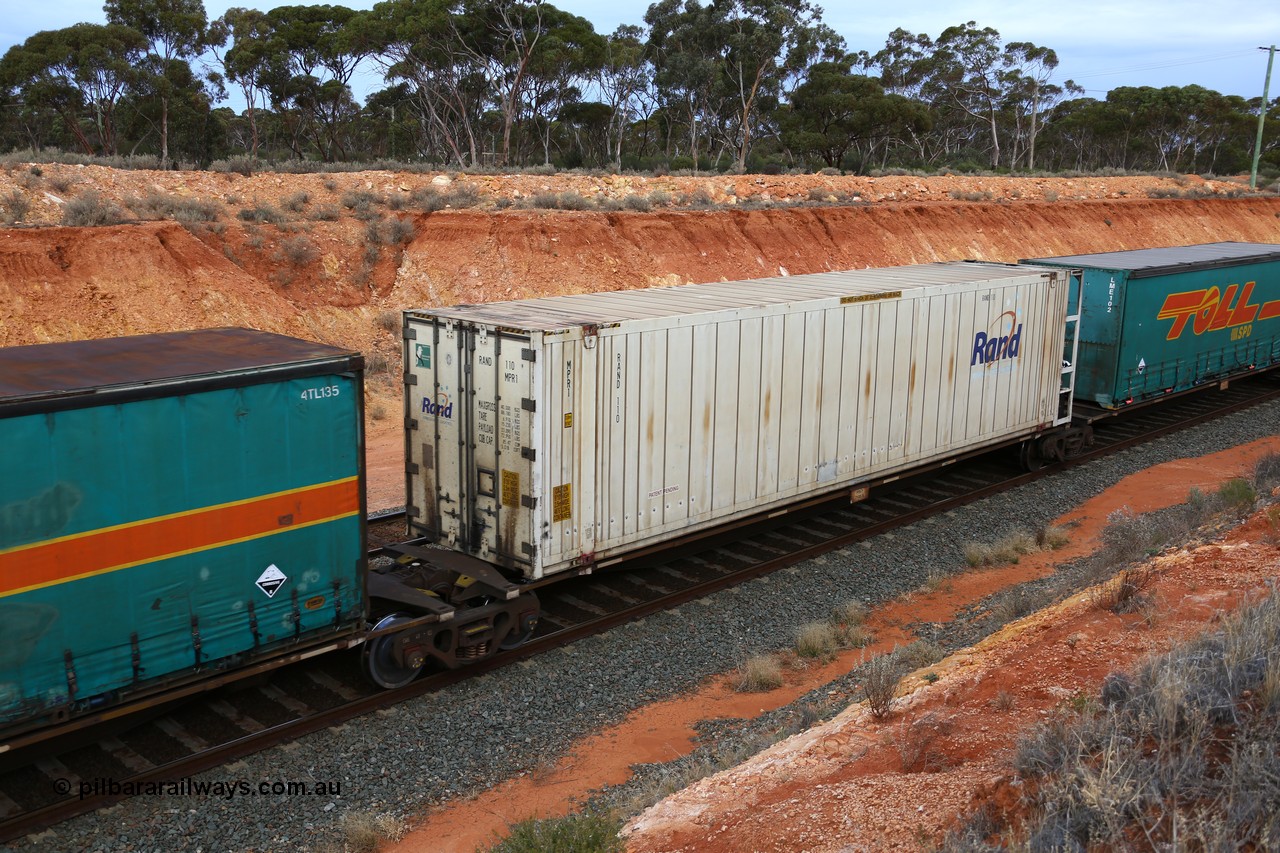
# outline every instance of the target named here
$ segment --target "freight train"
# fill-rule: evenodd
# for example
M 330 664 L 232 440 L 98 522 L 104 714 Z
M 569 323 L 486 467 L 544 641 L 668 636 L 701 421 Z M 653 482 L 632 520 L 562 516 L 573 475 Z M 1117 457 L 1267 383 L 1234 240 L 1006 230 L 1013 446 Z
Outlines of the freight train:
M 0 349 L 0 752 L 35 741 L 59 724 L 193 693 L 310 656 L 359 645 L 367 675 L 384 688 L 408 684 L 428 663 L 453 668 L 523 643 L 537 628 L 537 588 L 730 523 L 776 514 L 798 502 L 839 492 L 857 500 L 878 484 L 1000 446 L 1016 447 L 1029 468 L 1070 457 L 1087 445 L 1099 417 L 1280 364 L 1280 244 L 1216 244 L 1025 260 L 1017 264 L 954 262 L 405 311 L 403 328 L 407 538 L 394 561 L 371 563 L 366 554 L 362 359 L 358 353 L 251 330 L 221 329 Z

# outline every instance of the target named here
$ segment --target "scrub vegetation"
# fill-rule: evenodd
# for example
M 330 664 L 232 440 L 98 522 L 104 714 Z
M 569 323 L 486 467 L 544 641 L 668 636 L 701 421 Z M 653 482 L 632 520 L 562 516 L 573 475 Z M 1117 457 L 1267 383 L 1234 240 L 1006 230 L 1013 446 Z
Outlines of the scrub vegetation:
M 1249 171 L 1257 119 L 1255 103 L 1198 86 L 1117 86 L 1099 101 L 1074 83 L 1053 49 L 969 20 L 931 35 L 893 26 L 872 43 L 850 44 L 824 21 L 822 8 L 805 0 L 651 4 L 641 19 L 601 34 L 591 21 L 551 4 L 478 0 L 422 14 L 418 0 L 388 0 L 367 11 L 334 5 L 233 8 L 211 21 L 202 0 L 172 5 L 106 0 L 106 24 L 80 23 L 22 37 L 0 60 L 0 100 L 14 107 L 0 112 L 0 148 L 29 161 L 48 158 L 140 169 L 205 168 L 248 177 L 260 172 L 467 169 L 547 175 L 575 168 L 641 171 L 653 174 L 826 172 L 885 173 L 1128 169 L 1200 174 L 1236 174 Z M 1277 122 L 1267 122 L 1261 151 L 1269 183 L 1280 171 Z M 529 202 L 536 209 L 576 209 L 587 200 L 555 193 Z M 989 190 L 956 195 L 968 201 L 990 201 Z M 355 90 L 373 90 L 361 104 Z

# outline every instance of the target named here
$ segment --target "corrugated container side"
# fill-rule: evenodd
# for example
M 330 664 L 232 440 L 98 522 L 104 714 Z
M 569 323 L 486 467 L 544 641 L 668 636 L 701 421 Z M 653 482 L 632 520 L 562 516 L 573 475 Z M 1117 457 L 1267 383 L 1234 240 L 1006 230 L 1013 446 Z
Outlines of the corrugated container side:
M 118 404 L 92 405 L 88 395 L 73 407 L 0 418 L 0 435 L 7 452 L 0 454 L 0 721 L 22 720 L 52 708 L 271 656 L 274 650 L 355 629 L 363 617 L 363 465 L 362 384 L 359 372 L 332 374 L 316 374 L 263 383 L 247 375 L 236 386 L 188 393 L 182 382 Z
M 465 394 L 466 374 L 455 365 L 473 363 L 467 340 L 507 335 L 497 323 L 420 311 L 407 315 L 410 353 L 430 335 L 435 342 L 430 376 L 417 360 L 410 380 L 410 482 L 420 530 L 483 559 L 515 568 L 530 578 L 541 577 L 794 501 L 1021 436 L 1050 425 L 1058 413 L 1069 276 L 1063 271 L 1000 269 L 999 277 L 987 281 L 982 264 L 962 265 L 969 281 L 870 294 L 761 304 L 527 332 L 531 374 L 495 401 L 499 412 L 512 405 L 510 394 L 529 394 L 534 410 L 520 437 L 527 454 L 519 465 L 507 448 L 502 456 L 528 485 L 522 508 L 497 507 L 471 484 L 465 455 L 475 433 L 474 403 L 455 407 L 452 421 L 428 402 L 433 394 Z M 443 375 L 441 352 L 456 359 Z M 482 307 L 500 314 L 501 304 Z

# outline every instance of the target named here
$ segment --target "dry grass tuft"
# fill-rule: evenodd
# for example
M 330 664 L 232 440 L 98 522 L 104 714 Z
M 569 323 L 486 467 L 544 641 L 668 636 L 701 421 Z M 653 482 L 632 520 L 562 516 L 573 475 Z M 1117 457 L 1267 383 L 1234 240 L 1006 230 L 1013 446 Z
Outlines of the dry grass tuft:
M 782 668 L 778 660 L 772 655 L 755 655 L 748 658 L 739 668 L 734 681 L 734 687 L 739 692 L 765 692 L 781 686 L 783 682 Z

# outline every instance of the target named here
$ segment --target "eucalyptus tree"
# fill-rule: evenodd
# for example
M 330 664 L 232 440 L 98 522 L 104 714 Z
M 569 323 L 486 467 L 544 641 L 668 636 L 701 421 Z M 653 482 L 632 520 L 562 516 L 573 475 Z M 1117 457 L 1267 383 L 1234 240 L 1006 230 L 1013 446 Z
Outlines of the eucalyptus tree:
M 804 82 L 795 89 L 780 119 L 782 141 L 793 153 L 820 158 L 828 167 L 840 167 L 852 151 L 858 153 L 855 170 L 863 171 L 878 149 L 884 159 L 893 146 L 908 136 L 929 130 L 930 117 L 924 105 L 899 94 L 886 93 L 880 82 L 866 76 L 852 73 L 853 57 L 840 60 L 821 62 L 812 66 Z
M 375 45 L 360 13 L 346 7 L 333 5 L 299 5 L 274 7 L 265 14 L 268 28 L 265 85 L 275 109 L 284 113 L 290 124 L 290 143 L 296 156 L 304 156 L 304 143 L 312 142 L 324 160 L 343 159 L 347 156 L 345 133 L 359 112 L 348 85 L 360 64 L 374 49 Z
M 169 107 L 175 93 L 175 83 L 195 84 L 188 66 L 186 73 L 170 67 L 177 62 L 183 64 L 202 53 L 205 47 L 208 27 L 207 16 L 202 0 L 107 0 L 104 9 L 109 23 L 131 27 L 139 32 L 148 40 L 151 52 L 146 61 L 151 78 L 149 86 L 161 103 L 159 128 L 161 164 L 167 166 L 169 159 Z
M 510 163 L 513 155 L 513 136 L 519 118 L 527 114 L 541 120 L 572 99 L 580 78 L 589 73 L 593 59 L 601 53 L 602 43 L 588 21 L 563 11 L 544 0 L 384 0 L 368 14 L 369 31 L 376 44 L 375 57 L 390 80 L 402 80 L 410 85 L 430 137 L 447 148 L 450 158 L 461 164 L 481 162 L 481 137 L 487 108 L 494 108 L 501 131 L 501 146 L 494 154 L 500 165 Z
M 721 52 L 726 41 L 721 18 L 712 6 L 702 6 L 695 0 L 659 0 L 646 11 L 644 19 L 650 29 L 648 47 L 655 70 L 654 78 L 660 104 L 666 118 L 667 154 L 671 154 L 677 115 L 681 118 L 688 133 L 690 155 L 696 167 L 699 162 L 701 134 L 698 128 L 701 118 L 704 134 L 718 120 L 718 107 L 727 101 L 722 70 Z
M 543 152 L 543 163 L 551 163 L 551 139 L 554 122 L 562 111 L 582 100 L 583 89 L 605 62 L 605 39 L 594 31 L 592 24 L 584 18 L 563 11 L 549 5 L 543 10 L 542 23 L 544 29 L 538 48 L 531 56 L 526 71 L 526 90 L 522 97 L 525 109 L 536 127 Z
M 479 164 L 481 123 L 489 93 L 483 66 L 461 42 L 455 17 L 458 0 L 385 0 L 374 6 L 369 15 L 377 45 L 373 58 L 382 68 L 389 81 L 402 81 L 407 85 L 414 107 L 421 116 L 423 135 L 420 145 L 424 150 L 444 152 L 444 158 L 462 166 Z
M 215 57 L 222 66 L 225 78 L 239 88 L 245 101 L 249 133 L 249 150 L 252 157 L 258 157 L 260 138 L 258 112 L 268 108 L 268 92 L 267 81 L 272 57 L 270 41 L 272 28 L 265 14 L 257 10 L 240 7 L 232 7 L 209 26 L 208 44 Z M 229 40 L 232 46 L 223 50 Z
M 744 171 L 762 103 L 776 104 L 782 95 L 785 79 L 800 76 L 819 55 L 829 59 L 840 56 L 843 40 L 821 22 L 821 9 L 804 0 L 713 0 L 712 6 L 725 41 L 721 51 L 726 88 L 732 95 L 737 106 L 737 170 Z
M 621 167 L 623 141 L 629 126 L 637 118 L 648 119 L 654 107 L 652 66 L 646 54 L 642 28 L 634 25 L 621 25 L 605 39 L 602 61 L 592 76 L 592 82 L 609 110 L 605 148 L 616 169 Z
M 929 133 L 910 133 L 908 143 L 916 160 L 926 165 L 952 158 L 970 143 L 973 135 L 966 116 L 953 105 L 945 85 L 946 71 L 944 60 L 931 37 L 924 33 L 914 33 L 898 27 L 887 36 L 885 46 L 875 54 L 860 61 L 865 67 L 879 69 L 879 79 L 888 94 L 900 95 L 924 106 L 931 116 Z
M 1003 57 L 1004 112 L 1012 117 L 1014 128 L 1013 139 L 1014 149 L 1009 158 L 1009 165 L 1014 167 L 1020 158 L 1022 149 L 1026 151 L 1028 170 L 1034 170 L 1036 166 L 1036 141 L 1042 125 L 1042 114 L 1068 94 L 1081 95 L 1085 91 L 1070 79 L 1060 86 L 1050 82 L 1059 62 L 1055 51 L 1026 42 L 1012 42 L 1004 46 Z
M 464 52 L 482 72 L 490 93 L 500 113 L 502 126 L 502 144 L 497 156 L 498 165 L 507 165 L 511 160 L 512 132 L 524 101 L 534 63 L 551 28 L 565 21 L 567 15 L 543 0 L 462 0 L 460 11 L 452 17 L 455 34 Z
M 61 116 L 68 132 L 88 154 L 115 155 L 118 151 L 115 112 L 120 99 L 139 78 L 138 68 L 147 54 L 147 39 L 133 28 L 116 24 L 105 25 L 82 23 L 67 28 L 36 33 L 22 44 L 11 47 L 0 61 L 0 85 L 15 93 L 28 105 L 51 108 Z

